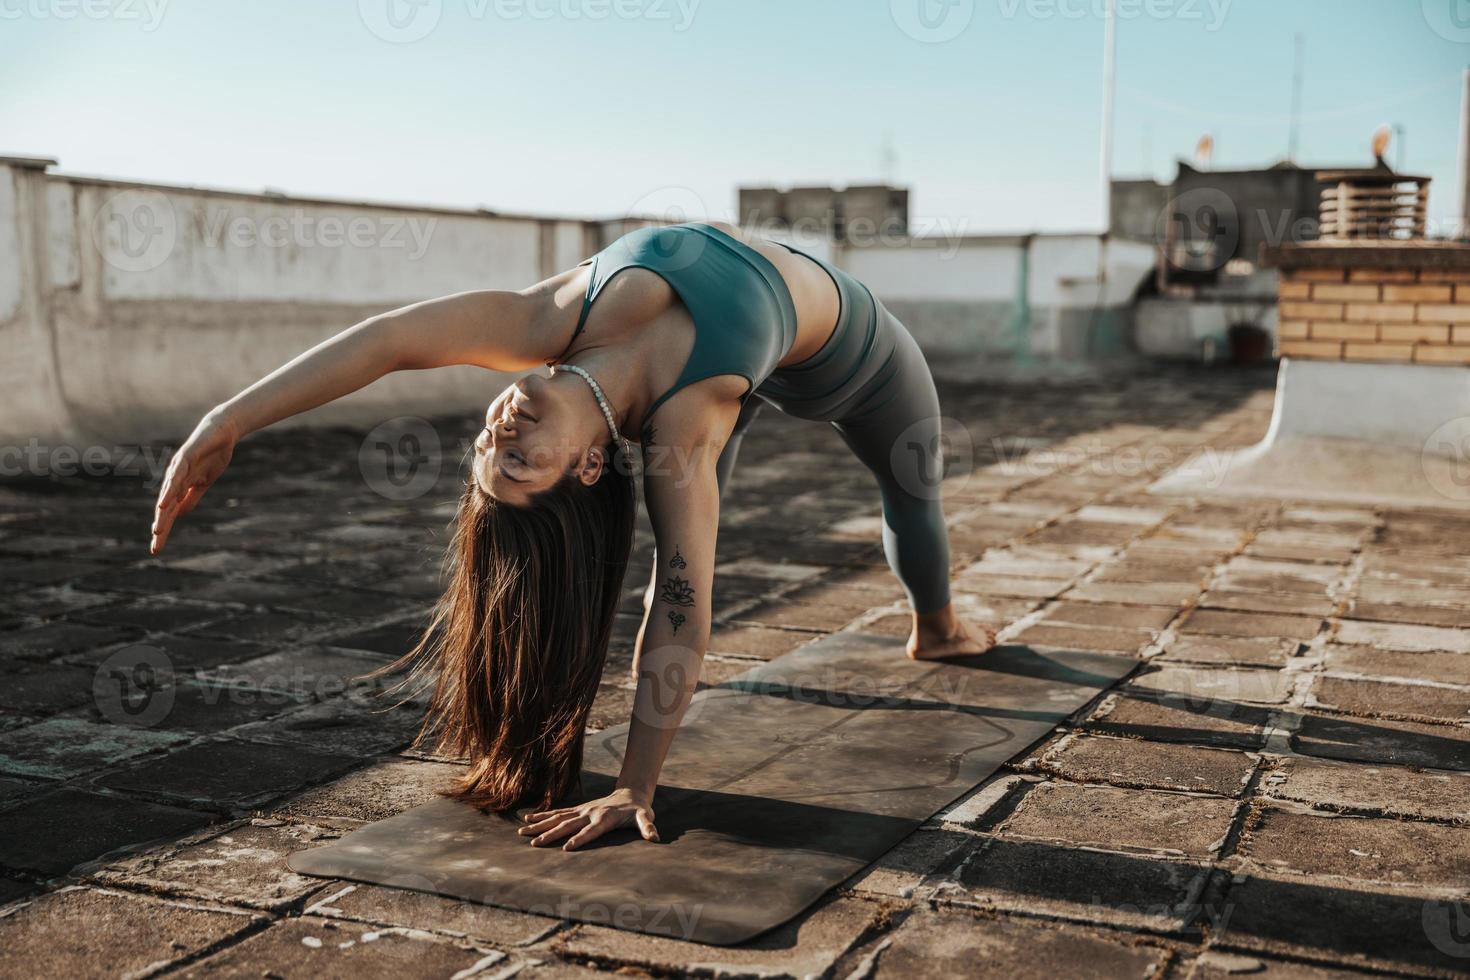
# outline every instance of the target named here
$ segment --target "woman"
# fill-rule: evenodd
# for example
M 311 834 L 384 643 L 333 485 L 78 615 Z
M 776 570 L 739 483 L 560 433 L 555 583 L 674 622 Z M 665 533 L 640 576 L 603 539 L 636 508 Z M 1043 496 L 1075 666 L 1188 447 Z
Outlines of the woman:
M 474 291 L 425 302 L 369 319 L 304 354 L 209 413 L 172 460 L 157 503 L 150 552 L 161 552 L 178 517 L 191 511 L 226 467 L 239 437 L 349 393 L 394 370 L 473 364 L 501 372 L 552 367 L 516 380 L 490 404 L 477 441 L 452 543 L 450 583 L 423 641 L 398 664 L 436 679 L 425 739 L 433 731 L 442 750 L 470 758 L 469 769 L 448 794 L 491 811 L 536 803 L 520 832 L 538 844 L 578 848 L 613 828 L 635 822 L 644 839 L 657 840 L 651 804 L 661 766 L 693 692 L 708 639 L 719 502 L 744 434 L 764 400 L 797 417 L 830 422 L 878 480 L 883 502 L 885 553 L 907 593 L 914 617 L 907 653 L 921 660 L 982 652 L 995 637 L 958 619 L 950 602 L 948 542 L 939 496 L 939 406 L 931 375 L 913 338 L 861 283 L 827 263 L 718 222 L 635 230 L 576 267 L 520 292 Z M 640 432 L 644 487 L 657 548 L 635 655 L 637 689 L 622 770 L 612 794 L 580 805 L 550 808 L 577 785 L 585 725 L 598 685 L 632 540 L 636 496 L 623 433 Z

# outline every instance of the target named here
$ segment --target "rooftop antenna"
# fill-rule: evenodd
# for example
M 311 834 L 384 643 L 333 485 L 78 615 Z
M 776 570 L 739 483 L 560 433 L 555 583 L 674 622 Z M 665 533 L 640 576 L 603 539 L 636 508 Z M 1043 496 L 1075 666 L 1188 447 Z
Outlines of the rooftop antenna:
M 1295 36 L 1295 58 L 1292 89 L 1292 106 L 1291 110 L 1289 142 L 1287 158 L 1289 162 L 1295 163 L 1299 156 L 1302 107 L 1305 35 L 1298 32 Z
M 1104 233 L 1110 230 L 1112 187 L 1114 119 L 1116 64 L 1116 0 L 1105 0 L 1104 15 L 1104 51 L 1102 127 L 1100 162 L 1100 172 L 1102 190 L 1101 217 Z
M 880 149 L 880 171 L 883 183 L 887 186 L 895 186 L 898 159 L 891 132 L 885 132 Z
M 1101 232 L 1098 244 L 1097 284 L 1098 288 L 1094 317 L 1101 308 L 1107 292 L 1110 236 L 1112 232 L 1112 187 L 1117 39 L 1116 28 L 1116 0 L 1105 0 L 1104 15 L 1103 111 L 1100 158 L 1101 198 Z

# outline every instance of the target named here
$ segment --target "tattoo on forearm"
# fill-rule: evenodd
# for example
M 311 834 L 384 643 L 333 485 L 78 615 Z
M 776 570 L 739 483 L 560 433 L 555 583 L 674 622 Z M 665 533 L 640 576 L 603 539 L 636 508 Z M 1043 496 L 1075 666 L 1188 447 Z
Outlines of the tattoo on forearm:
M 679 576 L 670 576 L 663 583 L 660 595 L 661 599 L 670 604 L 681 607 L 692 607 L 695 602 L 693 588 L 688 580 Z
M 695 604 L 695 592 L 688 579 L 677 575 L 671 575 L 662 582 L 660 597 L 665 603 L 682 608 L 692 608 Z M 672 632 L 676 634 L 681 626 L 687 622 L 687 615 L 675 609 L 666 611 L 666 616 L 672 627 Z M 680 570 L 686 569 L 688 564 L 677 544 L 673 555 L 667 562 L 669 567 Z

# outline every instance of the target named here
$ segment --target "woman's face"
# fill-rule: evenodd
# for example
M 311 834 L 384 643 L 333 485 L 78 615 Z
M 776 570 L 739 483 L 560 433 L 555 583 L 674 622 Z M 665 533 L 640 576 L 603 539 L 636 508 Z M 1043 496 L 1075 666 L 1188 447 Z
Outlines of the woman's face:
M 581 394 L 591 403 L 590 393 L 540 375 L 530 373 L 508 386 L 487 408 L 484 427 L 475 439 L 472 477 L 484 491 L 497 500 L 516 506 L 524 506 L 534 494 L 551 487 L 575 468 L 584 470 L 591 442 L 586 415 L 574 397 Z

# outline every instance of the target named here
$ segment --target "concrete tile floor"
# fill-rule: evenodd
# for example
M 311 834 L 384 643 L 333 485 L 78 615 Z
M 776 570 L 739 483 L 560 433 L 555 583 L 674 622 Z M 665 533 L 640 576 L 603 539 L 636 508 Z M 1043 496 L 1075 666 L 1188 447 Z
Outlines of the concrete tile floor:
M 409 707 L 384 715 L 361 676 L 411 644 L 431 600 L 472 422 L 441 419 L 436 480 L 405 501 L 359 460 L 363 433 L 337 429 L 267 434 L 242 446 L 231 472 L 180 530 L 162 562 L 143 553 L 153 488 L 138 477 L 19 481 L 0 486 L 0 880 L 0 975 L 437 975 L 542 978 L 622 973 L 850 977 L 1314 977 L 1470 974 L 1470 515 L 1289 501 L 1150 497 L 1146 484 L 1192 454 L 1249 445 L 1266 429 L 1273 376 L 1265 372 L 1179 370 L 1062 386 L 942 385 L 954 464 L 945 479 L 958 601 L 1008 641 L 1136 655 L 1141 669 L 798 920 L 740 949 L 718 949 L 389 889 L 294 876 L 284 856 L 430 799 L 455 764 L 406 749 L 417 718 Z M 835 629 L 861 628 L 902 635 L 901 594 L 882 564 L 871 481 L 829 429 L 765 414 L 748 438 L 723 518 L 715 632 L 705 674 L 711 684 Z M 631 703 L 628 666 L 651 542 L 641 533 L 594 723 L 623 721 Z

